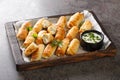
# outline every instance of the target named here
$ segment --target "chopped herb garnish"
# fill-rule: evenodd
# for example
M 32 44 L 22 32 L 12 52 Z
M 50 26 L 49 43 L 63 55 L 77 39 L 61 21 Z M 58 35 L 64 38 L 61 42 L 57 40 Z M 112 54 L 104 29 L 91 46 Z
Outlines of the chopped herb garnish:
M 27 30 L 30 31 L 32 30 L 32 27 L 27 27 Z
M 96 43 L 94 33 L 92 32 L 88 33 L 90 34 L 90 38 Z
M 97 40 L 101 40 L 97 35 L 96 38 Z
M 32 36 L 35 38 L 39 37 L 38 36 L 38 34 L 34 33 Z
M 83 35 L 83 39 L 87 42 L 92 43 L 96 43 L 100 41 L 101 39 L 100 35 L 96 33 L 92 32 L 88 32 L 90 33 L 86 33 Z
M 51 47 L 57 46 L 61 47 L 62 45 L 62 41 L 53 40 L 51 44 L 53 46 Z
M 80 28 L 83 24 L 84 23 L 84 19 L 83 21 L 81 21 L 78 27 Z

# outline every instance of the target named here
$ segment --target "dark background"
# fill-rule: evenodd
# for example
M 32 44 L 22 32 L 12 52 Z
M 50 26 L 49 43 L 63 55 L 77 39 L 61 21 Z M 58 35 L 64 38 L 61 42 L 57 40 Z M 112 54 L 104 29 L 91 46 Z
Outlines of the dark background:
M 120 1 L 118 0 L 0 0 L 0 80 L 120 80 L 120 33 Z M 116 57 L 97 59 L 98 60 L 86 61 L 77 63 L 73 63 L 64 65 L 47 68 L 29 71 L 17 72 L 15 68 L 14 60 L 13 59 L 12 54 L 7 38 L 4 24 L 7 22 L 13 21 L 26 19 L 35 18 L 43 16 L 56 15 L 58 14 L 71 13 L 79 11 L 85 10 L 85 9 L 94 11 L 98 18 L 102 23 L 105 29 L 112 39 L 112 40 L 117 48 L 118 49 Z

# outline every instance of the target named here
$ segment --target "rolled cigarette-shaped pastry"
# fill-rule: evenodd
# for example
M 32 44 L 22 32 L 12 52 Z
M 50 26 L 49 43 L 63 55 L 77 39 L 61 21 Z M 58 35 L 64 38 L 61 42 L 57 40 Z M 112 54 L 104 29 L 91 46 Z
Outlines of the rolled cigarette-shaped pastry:
M 37 32 L 31 31 L 28 33 L 28 35 L 25 40 L 23 44 L 23 48 L 24 46 L 25 48 L 29 46 L 31 43 L 35 41 L 35 39 L 33 35 L 38 33 L 35 33 Z
M 48 27 L 47 31 L 53 35 L 55 35 L 57 28 L 58 27 L 54 24 L 52 24 L 52 25 Z
M 29 56 L 38 49 L 38 47 L 33 41 L 25 50 L 24 52 L 25 56 Z
M 68 47 L 66 55 L 67 54 L 68 55 L 72 55 L 76 54 L 79 48 L 80 42 L 79 40 L 75 38 L 76 39 L 73 39 L 70 43 Z
M 29 21 L 27 21 L 23 23 L 19 29 L 17 34 L 17 38 L 21 40 L 25 40 L 26 36 L 27 38 L 28 32 L 27 28 L 32 26 L 31 22 Z
M 73 26 L 68 32 L 66 36 L 66 38 L 69 38 L 71 40 L 76 37 L 79 30 L 78 31 L 78 26 Z
M 66 38 L 62 40 L 62 42 L 61 46 L 58 47 L 56 51 L 56 55 L 59 56 L 64 56 L 68 46 L 70 41 L 68 40 L 70 39 Z
M 74 26 L 79 26 L 79 25 L 84 19 L 84 14 L 82 13 L 76 12 L 78 13 L 73 14 L 70 18 L 67 24 L 67 27 L 70 28 Z
M 33 32 L 34 30 L 37 34 L 41 29 L 42 31 L 43 26 L 42 23 L 45 19 L 46 18 L 42 18 L 40 19 L 39 19 L 36 23 L 33 28 Z
M 42 38 L 45 33 L 47 33 L 47 31 L 45 30 L 41 30 L 38 34 L 38 36 L 35 41 L 37 45 L 38 44 L 42 44 L 43 42 Z
M 81 26 L 79 30 L 80 34 L 87 30 L 91 30 L 92 28 L 92 24 L 89 20 L 85 20 L 85 21 L 82 26 Z
M 53 46 L 50 44 L 48 44 L 45 48 L 42 55 L 43 58 L 47 58 L 53 55 L 57 47 L 58 46 Z
M 34 53 L 32 53 L 31 57 L 31 61 L 36 61 L 40 60 L 45 47 L 45 45 L 44 44 L 40 44 L 39 43 L 38 48 Z
M 57 34 L 56 32 L 55 39 L 58 40 L 63 40 L 65 36 L 65 29 L 60 27 L 57 28 Z
M 43 28 L 48 28 L 52 23 L 49 21 L 45 19 L 45 20 L 42 21 L 42 24 Z
M 59 28 L 60 27 L 64 28 L 66 26 L 67 20 L 65 16 L 61 16 L 56 24 Z
M 47 44 L 53 40 L 54 38 L 52 34 L 50 33 L 45 33 L 42 37 L 44 43 Z

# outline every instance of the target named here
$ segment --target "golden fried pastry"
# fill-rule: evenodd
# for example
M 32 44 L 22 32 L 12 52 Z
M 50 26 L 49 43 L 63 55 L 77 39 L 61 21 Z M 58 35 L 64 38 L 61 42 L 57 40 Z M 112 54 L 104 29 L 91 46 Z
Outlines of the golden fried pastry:
M 31 57 L 31 61 L 36 61 L 40 60 L 45 47 L 45 45 L 44 44 L 40 44 L 39 43 L 38 48 L 34 53 L 32 53 Z
M 58 47 L 56 51 L 56 55 L 59 56 L 64 56 L 68 46 L 70 41 L 68 40 L 70 39 L 66 38 L 62 40 L 62 42 L 61 46 Z
M 37 45 L 38 44 L 42 44 L 43 42 L 42 38 L 45 33 L 47 33 L 47 31 L 45 30 L 41 30 L 38 34 L 38 36 L 35 41 Z
M 35 41 L 35 37 L 34 39 L 33 35 L 38 33 L 35 33 L 37 32 L 31 31 L 28 33 L 28 35 L 25 40 L 23 44 L 23 48 L 24 46 L 25 48 L 29 46 L 31 43 Z
M 21 40 L 25 40 L 26 36 L 27 38 L 28 32 L 27 28 L 32 26 L 31 22 L 29 21 L 27 21 L 23 23 L 19 29 L 17 34 L 17 38 Z
M 66 36 L 66 38 L 69 38 L 71 40 L 77 36 L 78 30 L 78 26 L 73 26 L 68 32 Z
M 42 24 L 43 28 L 47 28 L 51 25 L 53 24 L 49 21 L 45 19 L 45 20 L 42 21 Z
M 42 37 L 44 43 L 47 44 L 53 40 L 54 38 L 52 34 L 50 33 L 45 33 Z
M 24 52 L 25 56 L 29 56 L 38 49 L 38 47 L 33 41 L 25 50 Z
M 34 30 L 37 34 L 41 29 L 42 31 L 43 26 L 42 23 L 45 19 L 46 18 L 42 18 L 40 19 L 39 19 L 36 23 L 33 28 L 33 32 Z
M 43 58 L 47 58 L 53 55 L 57 47 L 58 46 L 53 46 L 50 44 L 48 44 L 45 48 L 42 55 Z
M 82 26 L 81 26 L 79 30 L 80 34 L 87 30 L 91 30 L 92 28 L 92 24 L 89 20 L 85 20 L 85 21 Z
M 84 19 L 84 14 L 78 12 L 74 14 L 70 17 L 70 18 L 67 24 L 67 27 L 70 28 L 74 26 L 79 26 L 79 25 Z
M 48 27 L 47 31 L 53 35 L 55 35 L 57 28 L 58 27 L 54 24 L 52 24 L 52 25 Z
M 80 42 L 76 37 L 75 39 L 73 39 L 70 43 L 68 47 L 66 55 L 67 54 L 68 55 L 72 55 L 76 54 L 79 48 Z
M 61 16 L 56 24 L 59 28 L 60 27 L 65 28 L 67 21 L 66 17 L 65 16 Z
M 65 29 L 61 27 L 58 27 L 57 30 L 57 32 L 55 36 L 55 39 L 59 40 L 63 40 L 65 36 Z

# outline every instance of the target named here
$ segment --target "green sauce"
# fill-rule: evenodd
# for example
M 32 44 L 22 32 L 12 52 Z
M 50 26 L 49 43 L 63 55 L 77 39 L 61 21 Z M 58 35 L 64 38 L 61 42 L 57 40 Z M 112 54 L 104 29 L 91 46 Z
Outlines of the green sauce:
M 99 34 L 92 32 L 87 33 L 83 34 L 82 38 L 85 42 L 90 43 L 97 43 L 101 41 L 102 39 L 102 38 Z

